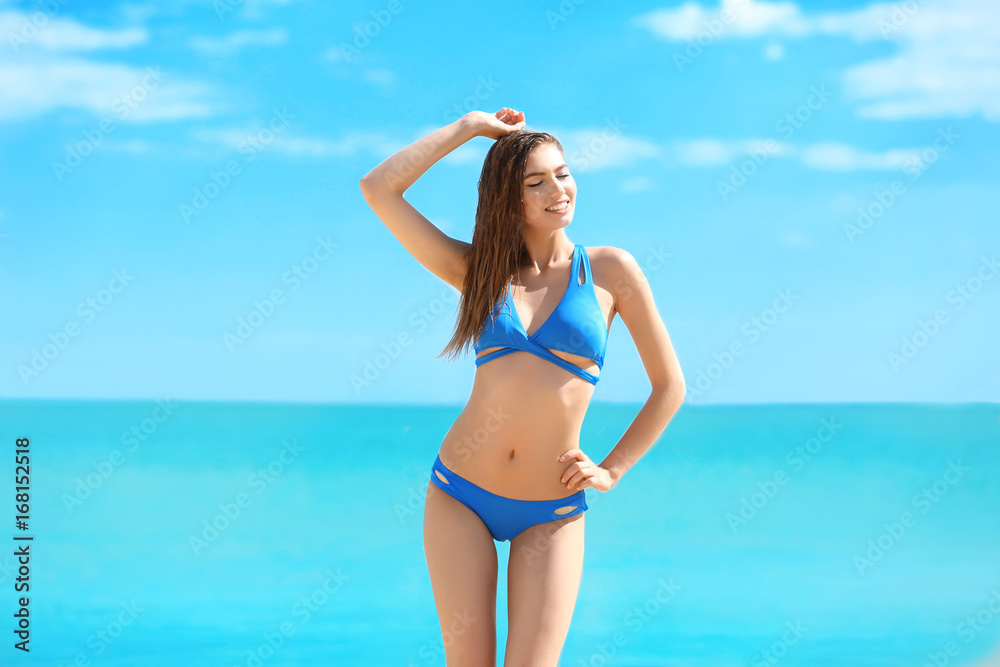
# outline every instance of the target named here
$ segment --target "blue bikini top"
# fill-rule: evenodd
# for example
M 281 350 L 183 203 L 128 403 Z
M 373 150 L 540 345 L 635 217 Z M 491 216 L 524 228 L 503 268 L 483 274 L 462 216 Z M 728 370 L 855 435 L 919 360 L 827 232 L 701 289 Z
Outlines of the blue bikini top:
M 476 366 L 517 351 L 525 351 L 543 358 L 596 385 L 599 377 L 552 353 L 550 349 L 585 357 L 594 361 L 602 369 L 608 336 L 607 327 L 595 290 L 588 256 L 584 247 L 578 244 L 574 248 L 569 285 L 555 310 L 533 335 L 528 336 L 522 324 L 512 301 L 512 286 L 508 285 L 504 300 L 494 310 L 495 319 L 488 319 L 474 346 L 475 353 L 494 347 L 503 348 L 476 358 Z M 583 284 L 578 283 L 581 264 L 585 274 Z

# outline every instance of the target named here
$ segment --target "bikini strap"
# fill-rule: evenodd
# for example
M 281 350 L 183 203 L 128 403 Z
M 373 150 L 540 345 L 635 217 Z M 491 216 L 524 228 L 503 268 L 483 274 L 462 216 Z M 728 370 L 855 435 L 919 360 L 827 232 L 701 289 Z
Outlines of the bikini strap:
M 584 282 L 580 285 L 581 287 L 586 285 L 592 281 L 591 269 L 588 255 L 585 248 L 581 245 L 579 245 L 580 250 L 583 260 L 583 265 L 585 273 L 585 277 Z M 572 282 L 578 283 L 578 269 Z M 574 266 L 580 263 L 575 261 Z
M 575 243 L 572 258 L 570 285 L 571 289 L 579 284 L 579 273 L 580 255 L 582 250 L 582 246 Z

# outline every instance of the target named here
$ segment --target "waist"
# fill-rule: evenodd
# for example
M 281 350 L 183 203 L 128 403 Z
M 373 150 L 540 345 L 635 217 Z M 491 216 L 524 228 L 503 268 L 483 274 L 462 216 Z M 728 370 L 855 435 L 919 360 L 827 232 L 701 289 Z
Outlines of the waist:
M 439 454 L 444 465 L 460 476 L 498 495 L 525 500 L 541 500 L 565 497 L 567 489 L 558 481 L 567 464 L 556 459 L 566 451 L 579 446 L 579 436 L 586 407 L 586 397 L 578 397 L 568 403 L 565 395 L 549 390 L 540 390 L 537 385 L 522 387 L 504 383 L 492 383 L 487 391 L 475 392 L 444 438 Z
M 556 460 L 562 453 L 576 446 L 575 442 L 544 443 L 528 442 L 513 446 L 483 445 L 464 443 L 453 438 L 444 440 L 437 456 L 445 467 L 470 482 L 496 495 L 519 500 L 547 500 L 563 498 L 572 493 L 560 479 L 568 463 Z

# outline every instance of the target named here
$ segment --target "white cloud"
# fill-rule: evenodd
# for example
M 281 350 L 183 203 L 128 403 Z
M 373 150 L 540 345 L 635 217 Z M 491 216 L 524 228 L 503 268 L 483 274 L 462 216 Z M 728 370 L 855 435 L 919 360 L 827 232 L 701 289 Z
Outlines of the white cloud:
M 664 39 L 680 41 L 715 39 L 731 37 L 754 37 L 770 35 L 793 37 L 800 37 L 815 33 L 834 33 L 847 34 L 859 40 L 878 38 L 880 34 L 877 24 L 880 17 L 890 17 L 892 5 L 880 4 L 848 12 L 805 16 L 794 2 L 762 2 L 755 0 L 723 0 L 718 8 L 711 8 L 689 1 L 676 8 L 658 9 L 633 17 L 633 24 L 647 29 Z
M 815 247 L 814 241 L 808 236 L 797 230 L 787 230 L 779 235 L 778 240 L 780 244 L 788 247 L 799 248 L 808 248 Z
M 204 54 L 211 55 L 230 55 L 235 53 L 247 46 L 279 46 L 287 42 L 288 32 L 282 28 L 274 28 L 269 30 L 240 30 L 221 37 L 196 36 L 191 38 L 190 43 L 191 47 Z
M 142 28 L 107 30 L 88 27 L 70 19 L 38 12 L 0 12 L 0 33 L 10 32 L 20 38 L 28 34 L 32 39 L 0 51 L 0 121 L 27 119 L 62 108 L 80 109 L 115 121 L 144 122 L 208 116 L 214 109 L 205 99 L 209 91 L 205 85 L 179 79 L 157 67 L 143 67 L 89 60 L 71 52 L 122 49 L 146 43 L 149 34 Z
M 485 159 L 487 149 L 482 149 L 468 143 L 460 146 L 444 157 L 442 161 L 452 164 L 482 164 Z
M 804 37 L 823 34 L 844 36 L 857 41 L 884 41 L 897 46 L 895 54 L 851 67 L 844 74 L 846 94 L 864 102 L 857 112 L 861 117 L 889 119 L 981 115 L 988 120 L 1000 122 L 1000 4 L 992 0 L 947 0 L 877 3 L 849 11 L 806 14 L 793 2 L 763 2 L 755 0 L 723 0 L 722 5 L 711 8 L 689 1 L 676 8 L 659 9 L 636 16 L 632 23 L 645 28 L 663 39 L 705 45 L 720 39 L 767 37 Z
M 649 190 L 653 188 L 654 184 L 652 180 L 645 176 L 637 176 L 635 177 L 629 178 L 622 182 L 619 187 L 619 191 L 628 194 Z
M 63 58 L 55 61 L 19 64 L 0 62 L 0 121 L 30 118 L 64 107 L 83 109 L 96 115 L 128 122 L 143 122 L 207 116 L 214 110 L 203 100 L 207 92 L 204 86 L 194 83 L 169 80 L 169 74 L 151 68 L 143 69 L 117 64 L 107 64 L 72 58 Z
M 1000 54 L 996 47 L 1000 42 L 1000 33 L 988 40 L 969 32 L 962 44 L 956 35 L 951 45 L 910 44 L 900 55 L 852 67 L 845 74 L 845 91 L 851 96 L 869 102 L 859 109 L 859 116 L 870 118 L 896 119 L 916 117 L 935 118 L 950 116 L 960 117 L 978 113 L 989 121 L 1000 121 Z
M 862 169 L 883 170 L 902 169 L 907 163 L 919 158 L 921 150 L 917 149 L 894 149 L 876 153 L 863 151 L 845 144 L 831 142 L 815 144 L 803 148 L 801 154 L 802 164 L 815 169 L 834 171 L 845 171 Z
M 8 43 L 4 51 L 8 48 L 16 54 L 20 54 L 24 51 L 42 49 L 49 51 L 83 51 L 112 48 L 125 48 L 144 43 L 148 40 L 148 33 L 144 28 L 132 27 L 119 30 L 107 30 L 91 28 L 80 24 L 75 21 L 40 12 L 1 11 L 0 16 L 0 32 Z
M 715 139 L 698 139 L 673 142 L 672 148 L 676 159 L 682 164 L 690 166 L 711 167 L 729 164 L 738 157 L 754 154 L 765 154 L 769 156 L 781 156 L 794 153 L 795 149 L 789 144 L 770 139 L 750 139 L 731 141 L 723 141 Z
M 611 168 L 632 166 L 640 160 L 658 157 L 660 149 L 656 144 L 643 139 L 626 136 L 614 127 L 614 123 L 610 123 L 604 128 L 590 128 L 574 130 L 545 130 L 557 137 L 563 147 L 568 165 L 575 170 L 582 172 L 588 172 Z
M 241 8 L 240 16 L 245 19 L 252 20 L 258 20 L 269 17 L 265 7 L 268 5 L 287 5 L 295 0 L 229 0 L 228 3 L 224 0 L 220 0 L 221 4 Z
M 378 86 L 387 88 L 393 84 L 396 78 L 396 73 L 391 70 L 383 68 L 368 68 L 363 73 L 363 77 L 366 82 Z
M 163 10 L 168 8 L 172 9 L 175 15 L 179 14 L 180 5 L 169 5 L 165 3 L 157 4 L 123 3 L 117 6 L 117 10 L 127 23 L 143 23 L 153 16 L 160 14 Z
M 702 139 L 675 143 L 676 158 L 683 164 L 691 166 L 717 166 L 729 163 L 739 150 L 737 146 L 713 139 Z
M 830 171 L 871 170 L 890 170 L 901 169 L 910 161 L 918 159 L 923 149 L 892 149 L 881 152 L 869 152 L 841 143 L 831 142 L 819 143 L 801 147 L 773 140 L 752 139 L 725 141 L 710 138 L 673 142 L 672 147 L 674 156 L 679 164 L 695 167 L 718 167 L 730 164 L 739 159 L 746 159 L 753 155 L 771 157 L 797 157 L 804 166 L 814 169 Z
M 272 150 L 295 157 L 347 156 L 362 153 L 370 154 L 383 159 L 404 147 L 404 143 L 393 141 L 380 132 L 352 132 L 338 140 L 290 135 L 285 131 L 276 133 L 266 144 L 258 139 L 258 145 L 264 150 Z M 257 137 L 264 125 L 241 128 L 194 130 L 194 136 L 203 141 L 225 145 L 237 149 L 247 145 L 251 137 Z

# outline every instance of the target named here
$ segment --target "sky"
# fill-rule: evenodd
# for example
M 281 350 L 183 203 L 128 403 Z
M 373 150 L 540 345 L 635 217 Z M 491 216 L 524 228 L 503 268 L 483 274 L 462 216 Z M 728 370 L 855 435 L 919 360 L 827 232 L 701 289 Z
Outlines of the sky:
M 471 391 L 475 360 L 437 358 L 454 330 L 459 294 L 415 261 L 366 205 L 358 179 L 397 150 L 474 110 L 522 109 L 529 128 L 552 133 L 562 142 L 578 188 L 578 207 L 566 234 L 575 244 L 623 248 L 640 262 L 685 373 L 688 403 L 1000 401 L 1000 225 L 997 217 L 1000 134 L 1000 7 L 990 0 L 936 0 L 932 2 L 544 2 L 307 2 L 292 0 L 136 3 L 0 2 L 0 299 L 2 303 L 0 398 L 181 399 L 462 405 Z M 454 238 L 471 241 L 480 168 L 492 140 L 477 136 L 432 166 L 404 195 L 426 217 Z M 651 387 L 628 330 L 616 316 L 594 401 L 642 402 Z

